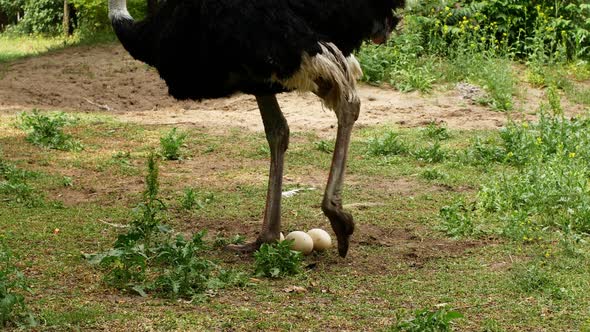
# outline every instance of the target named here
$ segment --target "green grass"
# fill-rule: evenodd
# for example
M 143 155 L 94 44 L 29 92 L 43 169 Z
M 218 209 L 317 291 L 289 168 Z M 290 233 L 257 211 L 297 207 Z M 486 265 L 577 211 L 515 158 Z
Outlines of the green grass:
M 103 278 L 110 270 L 91 265 L 80 255 L 107 251 L 145 211 L 145 165 L 146 156 L 160 149 L 160 137 L 174 128 L 167 126 L 142 126 L 102 116 L 75 114 L 78 120 L 65 130 L 85 147 L 83 151 L 45 149 L 27 141 L 26 133 L 12 124 L 16 118 L 1 115 L 0 130 L 0 236 L 19 259 L 13 263 L 28 278 L 33 293 L 23 292 L 25 304 L 45 330 L 372 330 L 452 329 L 459 331 L 557 331 L 590 328 L 590 280 L 588 234 L 588 119 L 561 118 L 562 99 L 587 107 L 587 64 L 521 68 L 503 57 L 468 55 L 442 59 L 425 55 L 407 35 L 396 46 L 365 47 L 359 55 L 368 82 L 389 84 L 403 91 L 435 92 L 447 83 L 468 82 L 485 91 L 476 102 L 504 111 L 516 108 L 526 71 L 535 73 L 533 85 L 543 91 L 549 100 L 541 122 L 515 123 L 502 130 L 456 130 L 431 123 L 422 128 L 400 128 L 392 125 L 363 127 L 354 131 L 342 201 L 358 222 L 349 257 L 342 261 L 333 250 L 304 257 L 300 273 L 280 278 L 258 278 L 255 257 L 237 257 L 220 249 L 223 245 L 252 241 L 259 229 L 265 202 L 269 152 L 264 134 L 232 130 L 223 133 L 201 128 L 183 127 L 178 130 L 187 134 L 182 150 L 184 161 L 161 161 L 157 196 L 167 207 L 155 216 L 175 232 L 165 251 L 168 258 L 184 262 L 178 270 L 148 255 L 152 269 L 164 272 L 161 279 L 148 272 L 146 280 L 155 281 L 144 298 Z M 310 132 L 293 132 L 287 156 L 285 189 L 316 187 L 283 200 L 283 232 L 331 227 L 321 212 L 323 181 L 329 170 L 334 141 Z M 215 271 L 239 271 L 245 274 L 221 274 L 223 281 L 240 287 L 223 287 L 178 288 L 179 284 L 190 285 L 207 273 L 201 267 Z M 20 50 L 19 39 L 4 36 L 0 41 L 0 62 L 43 51 Z M 267 251 L 259 275 L 268 275 L 276 265 L 292 265 L 272 259 Z M 208 229 L 196 251 L 192 234 Z M 449 323 L 447 312 L 457 312 L 464 316 Z M 306 293 L 288 292 L 294 285 L 305 289 Z
M 81 36 L 77 34 L 66 39 L 60 36 L 55 37 L 39 35 L 31 35 L 23 36 L 12 34 L 0 33 L 0 64 L 27 57 L 40 55 L 52 51 L 76 45 L 90 45 L 100 43 L 114 42 L 116 38 L 112 32 L 101 32 L 88 36 Z M 0 66 L 0 78 L 2 77 L 1 68 Z
M 303 273 L 279 279 L 256 279 L 253 258 L 238 258 L 217 248 L 222 244 L 252 239 L 261 219 L 266 191 L 267 157 L 256 152 L 265 144 L 264 134 L 240 132 L 213 134 L 204 129 L 184 128 L 190 137 L 185 152 L 193 157 L 182 164 L 161 162 L 158 194 L 168 208 L 166 223 L 185 236 L 208 228 L 202 257 L 224 269 L 244 270 L 251 279 L 247 287 L 213 288 L 202 301 L 171 302 L 155 295 L 171 286 L 163 280 L 147 299 L 111 287 L 102 280 L 104 271 L 87 263 L 79 254 L 106 251 L 125 229 L 114 226 L 131 224 L 135 215 L 132 208 L 142 199 L 146 156 L 159 146 L 159 137 L 170 127 L 124 124 L 116 121 L 80 116 L 80 121 L 71 128 L 71 134 L 85 146 L 85 151 L 45 150 L 26 142 L 24 133 L 3 121 L 0 128 L 4 162 L 39 175 L 26 178 L 34 193 L 60 203 L 28 207 L 15 201 L 0 199 L 0 225 L 7 244 L 20 259 L 17 264 L 31 282 L 34 293 L 25 296 L 25 303 L 46 329 L 91 329 L 130 330 L 139 326 L 160 330 L 268 329 L 322 330 L 327 328 L 377 330 L 401 328 L 410 324 L 435 324 L 437 318 L 415 312 L 459 311 L 464 317 L 448 325 L 457 330 L 548 330 L 574 329 L 585 324 L 590 314 L 587 307 L 590 272 L 584 263 L 590 252 L 583 235 L 574 228 L 567 234 L 561 229 L 535 241 L 515 241 L 500 235 L 466 238 L 457 230 L 458 241 L 440 231 L 439 209 L 460 199 L 470 203 L 483 183 L 498 183 L 503 175 L 518 174 L 519 165 L 496 155 L 506 155 L 499 132 L 445 130 L 448 138 L 441 140 L 439 129 L 370 127 L 355 131 L 343 200 L 358 222 L 350 257 L 340 261 L 334 250 L 306 257 Z M 287 155 L 286 174 L 303 178 L 310 174 L 320 178 L 327 175 L 330 157 L 315 135 L 294 133 Z M 323 190 L 304 191 L 283 201 L 283 232 L 329 226 L 319 210 Z M 447 155 L 434 165 L 411 152 L 430 148 L 435 141 Z M 389 155 L 387 138 L 392 129 L 400 140 L 412 144 L 406 153 Z M 214 173 L 204 173 L 202 165 L 222 160 L 231 161 Z M 191 207 L 193 201 L 214 197 L 200 208 L 187 210 L 178 201 L 183 196 Z M 303 287 L 307 293 L 285 292 L 291 286 Z M 192 198 L 186 198 L 185 188 L 195 188 Z M 307 184 L 287 184 L 286 190 Z M 64 187 L 64 176 L 72 180 Z M 236 140 L 243 142 L 239 147 L 231 143 Z M 573 125 L 572 133 L 582 131 Z M 106 160 L 116 160 L 104 167 Z
M 0 63 L 6 62 L 20 58 L 42 54 L 54 49 L 63 47 L 68 45 L 67 41 L 60 37 L 25 36 L 21 37 L 4 35 L 0 34 Z

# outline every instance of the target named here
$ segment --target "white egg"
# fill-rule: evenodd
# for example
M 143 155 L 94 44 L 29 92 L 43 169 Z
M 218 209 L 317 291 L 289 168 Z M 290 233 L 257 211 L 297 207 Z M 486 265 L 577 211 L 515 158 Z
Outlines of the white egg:
M 281 231 L 280 234 L 279 242 L 281 242 L 285 240 L 285 237 L 283 233 Z
M 284 240 L 293 240 L 294 242 L 292 246 L 293 250 L 299 251 L 306 255 L 312 252 L 314 244 L 312 239 L 307 233 L 300 231 L 293 231 L 286 236 Z
M 327 249 L 331 247 L 332 243 L 330 235 L 325 231 L 322 229 L 316 228 L 308 231 L 307 234 L 312 238 L 313 242 L 313 249 L 317 251 L 322 251 Z

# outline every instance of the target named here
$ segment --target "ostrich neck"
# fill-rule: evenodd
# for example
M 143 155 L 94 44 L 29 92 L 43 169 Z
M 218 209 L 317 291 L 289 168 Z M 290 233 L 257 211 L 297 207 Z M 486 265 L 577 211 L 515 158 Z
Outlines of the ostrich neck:
M 109 0 L 109 17 L 111 21 L 120 20 L 133 20 L 127 9 L 127 7 L 126 0 Z

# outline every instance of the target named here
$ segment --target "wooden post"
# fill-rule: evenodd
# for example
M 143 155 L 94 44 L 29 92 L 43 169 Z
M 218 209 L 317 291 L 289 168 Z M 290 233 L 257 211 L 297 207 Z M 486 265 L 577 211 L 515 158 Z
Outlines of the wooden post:
M 68 37 L 70 33 L 70 12 L 69 7 L 68 0 L 64 0 L 64 4 L 63 21 L 63 33 L 64 37 Z

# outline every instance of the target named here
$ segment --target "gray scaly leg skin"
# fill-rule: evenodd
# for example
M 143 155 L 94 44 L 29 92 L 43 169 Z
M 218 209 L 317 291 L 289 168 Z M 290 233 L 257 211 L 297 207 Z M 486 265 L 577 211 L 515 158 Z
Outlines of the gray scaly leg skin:
M 289 137 L 289 128 L 287 122 L 282 113 L 275 95 L 267 95 L 263 96 L 255 96 L 259 107 L 271 153 L 271 159 L 267 197 L 262 229 L 261 233 L 255 242 L 243 245 L 236 245 L 228 246 L 228 249 L 234 250 L 243 253 L 250 253 L 255 251 L 264 243 L 270 243 L 278 241 L 280 235 L 281 221 L 281 208 L 282 188 L 284 161 L 285 153 L 288 147 Z
M 353 101 L 340 104 L 341 109 L 336 111 L 338 118 L 338 128 L 336 142 L 329 176 L 322 205 L 322 209 L 324 213 L 328 218 L 337 237 L 339 256 L 346 257 L 349 247 L 349 240 L 354 231 L 355 225 L 351 214 L 343 210 L 341 195 L 343 180 L 344 176 L 349 145 L 353 126 L 358 117 L 360 110 L 360 101 Z

